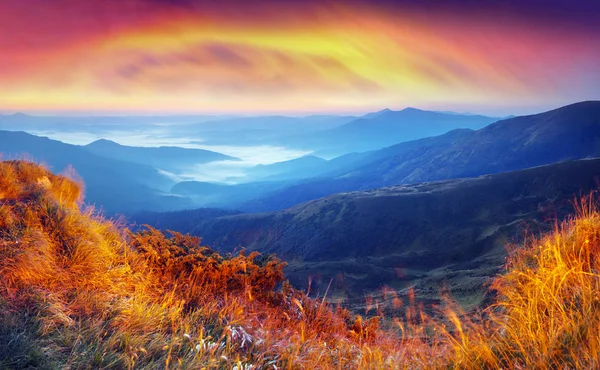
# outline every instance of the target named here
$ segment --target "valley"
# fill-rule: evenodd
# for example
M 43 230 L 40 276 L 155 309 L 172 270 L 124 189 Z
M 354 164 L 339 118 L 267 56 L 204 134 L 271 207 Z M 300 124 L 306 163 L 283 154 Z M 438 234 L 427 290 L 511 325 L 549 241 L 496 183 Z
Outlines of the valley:
M 178 180 L 178 176 L 198 165 L 216 169 L 224 163 L 246 163 L 240 159 L 204 149 L 174 146 L 134 147 L 102 139 L 81 147 L 20 132 L 1 131 L 4 159 L 19 158 L 22 152 L 60 172 L 71 165 L 85 185 L 86 202 L 109 214 L 122 214 L 131 225 L 144 225 L 196 235 L 221 252 L 228 253 L 242 248 L 278 256 L 287 262 L 286 275 L 294 285 L 318 295 L 330 288 L 329 299 L 357 311 L 363 310 L 366 296 L 376 297 L 383 302 L 389 289 L 403 296 L 413 291 L 422 302 L 439 303 L 439 291 L 446 289 L 469 309 L 481 308 L 488 300 L 486 293 L 490 277 L 501 272 L 508 245 L 521 242 L 528 236 L 551 230 L 552 225 L 573 212 L 570 201 L 595 189 L 598 184 L 600 145 L 600 102 L 582 102 L 535 115 L 514 117 L 492 123 L 485 117 L 411 110 L 374 112 L 363 117 L 249 118 L 205 117 L 206 123 L 191 123 L 201 117 L 180 117 L 170 136 L 197 132 L 213 121 L 212 134 L 220 133 L 220 144 L 236 145 L 236 135 L 247 136 L 247 130 L 268 130 L 276 135 L 258 142 L 274 146 L 293 130 L 313 130 L 315 139 L 349 144 L 339 157 L 328 159 L 310 155 L 290 160 L 246 167 L 247 180 L 235 184 Z M 329 133 L 352 127 L 384 138 L 396 121 L 400 133 L 412 123 L 411 135 L 428 135 L 439 130 L 440 136 L 425 137 L 384 147 L 388 143 L 368 140 L 373 150 L 355 153 L 350 149 L 366 132 L 352 138 L 338 133 L 325 140 Z M 1 117 L 0 124 L 24 119 L 36 130 L 45 124 L 43 117 L 22 116 Z M 136 127 L 136 135 L 156 128 L 150 119 L 142 119 Z M 53 130 L 69 132 L 75 125 L 52 118 Z M 319 146 L 307 140 L 304 148 L 319 152 Z M 426 125 L 429 131 L 419 131 L 415 128 Z
M 441 290 L 447 288 L 460 302 L 469 302 L 470 308 L 477 308 L 484 301 L 489 278 L 500 272 L 511 244 L 519 244 L 528 238 L 551 230 L 555 224 L 574 212 L 573 200 L 597 189 L 600 179 L 600 158 L 565 162 L 518 171 L 479 177 L 381 188 L 375 190 L 347 192 L 304 203 L 282 211 L 254 214 L 242 214 L 197 218 L 194 223 L 185 222 L 195 211 L 145 215 L 138 221 L 135 215 L 130 220 L 138 224 L 147 223 L 159 229 L 177 230 L 202 237 L 204 242 L 223 252 L 245 248 L 276 255 L 289 263 L 285 273 L 294 285 L 306 289 L 310 281 L 312 293 L 323 293 L 332 279 L 331 297 L 344 297 L 344 303 L 356 309 L 362 306 L 366 295 L 378 295 L 386 286 L 407 295 L 409 288 L 414 289 L 418 298 L 435 302 Z
M 13 222 L 17 202 L 30 202 L 40 217 L 41 233 L 50 232 L 53 206 L 34 203 L 37 196 L 13 194 L 38 194 L 46 204 L 62 204 L 65 195 L 77 206 L 58 205 L 57 223 L 72 241 L 81 237 L 67 226 L 73 219 L 93 217 L 78 228 L 104 221 L 102 214 L 113 218 L 106 227 L 122 228 L 146 263 L 159 263 L 163 279 L 188 279 L 169 267 L 215 269 L 211 279 L 221 279 L 237 261 L 244 261 L 235 274 L 258 280 L 252 292 L 240 293 L 227 276 L 220 288 L 209 282 L 201 289 L 225 306 L 244 305 L 249 312 L 256 309 L 287 313 L 287 307 L 329 307 L 326 312 L 339 326 L 338 332 L 357 333 L 380 323 L 388 331 L 401 319 L 414 326 L 415 314 L 432 321 L 433 328 L 455 325 L 452 314 L 467 322 L 498 304 L 498 281 L 511 274 L 509 263 L 520 246 L 557 231 L 557 226 L 583 211 L 576 201 L 597 193 L 600 180 L 600 102 L 582 102 L 535 115 L 514 117 L 488 124 L 487 118 L 475 116 L 461 124 L 462 116 L 414 110 L 376 112 L 354 120 L 348 117 L 316 119 L 323 127 L 302 128 L 313 131 L 293 159 L 277 160 L 294 152 L 287 148 L 276 149 L 293 129 L 286 127 L 277 135 L 255 139 L 261 146 L 231 149 L 245 154 L 241 158 L 206 149 L 204 144 L 141 146 L 123 145 L 113 140 L 99 139 L 85 145 L 74 145 L 20 131 L 0 131 L 5 187 L 0 199 L 6 199 L 0 214 L 0 232 L 20 233 Z M 221 118 L 224 124 L 219 149 L 236 144 L 236 135 L 252 137 L 244 126 L 256 124 L 256 134 L 264 127 L 277 132 L 276 125 L 294 125 L 298 119 L 271 117 L 265 121 Z M 391 122 L 371 120 L 400 116 L 399 131 L 404 131 L 406 117 L 433 117 L 442 123 L 431 123 L 431 131 L 411 131 L 417 138 L 387 146 Z M 35 161 L 58 175 L 67 176 L 75 185 L 57 178 L 32 180 L 41 169 L 21 160 Z M 199 124 L 188 122 L 173 130 L 170 141 L 183 142 L 181 132 L 193 132 Z M 157 128 L 146 121 L 137 126 L 131 138 L 149 135 Z M 340 151 L 335 158 L 318 157 L 321 144 Z M 221 181 L 197 181 L 189 173 L 202 170 L 211 178 L 220 177 Z M 55 135 L 71 137 L 70 126 L 55 122 Z M 354 140 L 380 134 L 383 141 L 369 139 L 370 147 L 357 145 Z M 246 270 L 248 263 L 263 272 L 261 279 Z M 392 341 L 377 348 L 398 352 Z M 127 261 L 127 269 L 137 269 L 136 257 Z M 266 145 L 278 155 L 258 153 Z M 232 299 L 219 296 L 222 288 L 233 294 Z M 416 326 L 410 338 L 421 338 L 420 329 Z M 357 136 L 340 133 L 352 126 Z M 200 258 L 198 264 L 187 265 L 189 258 Z M 7 120 L 31 119 L 27 116 L 12 116 Z M 419 138 L 440 129 L 440 135 Z M 306 326 L 305 318 L 293 325 Z M 68 186 L 79 186 L 79 194 Z M 86 212 L 78 216 L 70 209 Z M 256 294 L 262 301 L 252 303 Z M 268 303 L 277 296 L 278 304 Z
M 552 0 L 318 0 L 285 1 L 119 0 L 0 0 L 0 329 L 0 370 L 447 370 L 600 369 L 600 2 Z

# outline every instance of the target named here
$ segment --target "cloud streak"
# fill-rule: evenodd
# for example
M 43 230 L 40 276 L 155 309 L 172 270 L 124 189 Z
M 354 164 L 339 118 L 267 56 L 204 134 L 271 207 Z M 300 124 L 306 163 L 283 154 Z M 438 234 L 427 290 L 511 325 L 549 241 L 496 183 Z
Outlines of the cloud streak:
M 208 93 L 212 96 L 222 96 L 234 94 L 256 94 L 266 96 L 274 94 L 303 94 L 307 92 L 320 93 L 342 93 L 350 91 L 373 92 L 379 89 L 378 84 L 358 74 L 349 68 L 341 61 L 330 56 L 316 55 L 298 52 L 283 52 L 275 48 L 229 43 L 207 42 L 188 45 L 167 52 L 139 50 L 127 57 L 111 58 L 97 67 L 93 68 L 90 74 L 95 77 L 98 87 L 114 91 L 135 93 L 139 90 L 161 91 L 176 94 Z

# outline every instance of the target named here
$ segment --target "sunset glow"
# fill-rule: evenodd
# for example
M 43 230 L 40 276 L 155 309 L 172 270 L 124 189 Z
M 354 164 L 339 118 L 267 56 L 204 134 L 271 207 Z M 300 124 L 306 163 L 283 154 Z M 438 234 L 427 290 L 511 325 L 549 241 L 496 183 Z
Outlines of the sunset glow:
M 501 15 L 488 14 L 484 16 L 445 16 L 443 12 L 426 12 L 421 9 L 384 6 L 316 4 L 301 9 L 292 5 L 251 10 L 233 6 L 217 10 L 204 6 L 174 5 L 163 1 L 81 2 L 70 0 L 20 2 L 0 0 L 0 22 L 5 30 L 0 36 L 0 109 L 7 111 L 54 111 L 191 112 L 205 113 L 226 112 L 254 113 L 271 112 L 351 112 L 412 105 L 429 108 L 453 107 L 493 111 L 508 107 L 530 107 L 597 98 L 600 92 L 600 43 L 595 35 L 582 28 L 555 27 L 544 18 L 536 25 Z

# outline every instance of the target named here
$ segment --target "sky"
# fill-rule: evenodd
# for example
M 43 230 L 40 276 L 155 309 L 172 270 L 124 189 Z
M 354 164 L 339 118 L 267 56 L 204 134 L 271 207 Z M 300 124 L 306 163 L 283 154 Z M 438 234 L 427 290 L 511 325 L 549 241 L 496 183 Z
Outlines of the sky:
M 0 0 L 0 112 L 99 114 L 275 114 L 353 113 L 411 106 L 427 109 L 466 111 L 497 115 L 536 112 L 583 100 L 600 100 L 600 2 L 593 0 L 485 0 L 429 0 L 329 2 L 325 0 L 281 1 L 105 0 Z

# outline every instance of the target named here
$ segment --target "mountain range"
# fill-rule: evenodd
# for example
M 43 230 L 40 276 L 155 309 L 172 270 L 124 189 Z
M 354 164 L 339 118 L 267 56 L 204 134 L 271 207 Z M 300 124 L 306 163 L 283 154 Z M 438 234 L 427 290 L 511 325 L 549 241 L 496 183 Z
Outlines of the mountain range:
M 100 139 L 82 147 L 92 153 L 101 156 L 114 159 L 149 165 L 158 169 L 177 174 L 184 172 L 194 166 L 211 162 L 220 161 L 239 161 L 240 159 L 212 151 L 200 149 L 189 149 L 171 146 L 149 147 L 141 147 L 125 146 L 109 140 Z
M 600 135 L 600 101 L 589 101 L 574 104 L 539 114 L 509 118 L 489 124 L 486 117 L 472 116 L 471 128 L 455 128 L 461 125 L 446 116 L 464 120 L 464 116 L 407 109 L 399 112 L 381 111 L 349 122 L 321 128 L 314 136 L 314 141 L 338 131 L 337 142 L 373 135 L 372 143 L 377 143 L 376 132 L 411 132 L 399 117 L 437 117 L 439 125 L 432 124 L 432 130 L 444 131 L 442 135 L 421 138 L 367 151 L 354 151 L 329 160 L 311 155 L 288 161 L 253 167 L 247 171 L 251 182 L 232 185 L 192 181 L 178 182 L 163 171 L 176 172 L 195 165 L 238 159 L 212 151 L 166 147 L 128 147 L 104 139 L 85 146 L 72 145 L 22 132 L 0 131 L 0 145 L 3 159 L 29 158 L 43 163 L 57 174 L 70 166 L 83 178 L 87 202 L 99 206 L 108 214 L 125 213 L 133 224 L 147 223 L 158 227 L 201 235 L 207 243 L 225 251 L 241 247 L 279 255 L 288 262 L 287 274 L 296 286 L 304 286 L 312 279 L 313 288 L 322 291 L 333 277 L 331 299 L 345 299 L 357 308 L 365 294 L 371 294 L 384 285 L 400 290 L 413 285 L 423 299 L 434 300 L 441 285 L 448 284 L 466 305 L 478 306 L 482 301 L 486 277 L 495 273 L 506 255 L 505 245 L 529 232 L 547 230 L 553 222 L 571 211 L 570 202 L 573 198 L 597 188 L 600 169 Z M 200 205 L 218 207 L 223 209 L 197 209 Z M 198 125 L 187 123 L 185 129 L 192 129 Z M 414 129 L 418 138 L 425 131 Z M 399 118 L 394 125 L 390 117 Z M 273 125 L 282 123 L 274 118 Z
M 43 164 L 57 174 L 72 166 L 76 173 L 81 176 L 85 185 L 85 193 L 87 202 L 95 204 L 108 213 L 126 213 L 149 209 L 159 210 L 180 209 L 190 206 L 191 200 L 178 196 L 172 195 L 168 192 L 175 182 L 151 166 L 103 157 L 91 153 L 82 147 L 28 134 L 24 132 L 0 131 L 0 151 L 3 160 L 12 159 L 29 159 Z
M 239 206 L 241 210 L 257 212 L 281 209 L 338 192 L 372 189 L 385 186 L 468 177 L 522 169 L 567 160 L 600 156 L 600 101 L 587 101 L 563 107 L 544 113 L 501 120 L 479 130 L 453 130 L 443 135 L 403 143 L 368 153 L 363 153 L 350 165 L 314 179 L 308 179 L 300 183 L 278 190 L 267 196 Z
M 559 220 L 573 211 L 572 200 L 597 188 L 600 180 L 600 159 L 563 162 L 524 170 L 478 177 L 388 187 L 365 191 L 346 192 L 307 202 L 282 211 L 253 214 L 235 214 L 223 215 L 203 210 L 135 216 L 129 221 L 202 236 L 204 242 L 225 252 L 242 247 L 266 253 L 273 253 L 289 262 L 286 273 L 295 286 L 306 287 L 311 278 L 314 291 L 324 291 L 330 279 L 334 279 L 331 295 L 355 306 L 363 304 L 365 294 L 370 294 L 385 286 L 399 289 L 414 286 L 422 300 L 434 299 L 444 284 L 466 305 L 481 304 L 487 278 L 498 272 L 507 254 L 506 245 L 523 239 L 526 235 L 548 230 Z
M 213 151 L 172 147 L 140 147 L 124 146 L 108 140 L 99 140 L 84 146 L 76 146 L 23 133 L 0 131 L 1 150 L 5 158 L 19 157 L 24 153 L 47 164 L 57 173 L 71 164 L 86 182 L 88 202 L 104 207 L 108 213 L 131 213 L 143 210 L 162 211 L 211 206 L 250 212 L 264 212 L 282 210 L 304 202 L 341 192 L 375 189 L 381 187 L 475 176 L 516 170 L 568 160 L 600 156 L 600 101 L 589 101 L 574 104 L 543 113 L 506 119 L 489 124 L 494 119 L 488 117 L 424 111 L 412 108 L 399 111 L 383 110 L 359 118 L 347 117 L 317 116 L 302 118 L 266 117 L 264 122 L 258 117 L 234 118 L 221 117 L 218 121 L 193 123 L 197 117 L 181 117 L 173 130 L 187 132 L 209 130 L 234 133 L 244 132 L 244 121 L 251 125 L 248 129 L 266 130 L 287 125 L 270 144 L 275 146 L 288 130 L 312 131 L 303 138 L 303 134 L 295 136 L 296 141 L 320 141 L 331 148 L 341 145 L 350 145 L 341 156 L 330 159 L 310 155 L 288 161 L 252 167 L 246 170 L 246 183 L 234 185 L 191 181 L 181 182 L 173 175 L 210 162 L 233 161 L 238 159 Z M 44 117 L 12 115 L 0 117 L 0 123 L 25 119 L 43 124 Z M 352 145 L 360 138 L 375 148 L 386 140 L 394 141 L 396 145 L 360 152 L 361 144 Z M 123 118 L 116 119 L 87 117 L 83 119 L 84 125 L 100 122 L 109 127 Z M 140 118 L 138 123 L 143 130 L 154 121 Z M 76 127 L 77 118 L 66 121 L 70 127 Z M 310 128 L 293 128 L 302 121 Z M 439 136 L 423 137 L 437 132 L 445 132 Z M 401 141 L 412 136 L 421 138 L 410 141 Z M 50 122 L 58 123 L 58 118 L 50 116 Z
M 316 155 L 328 157 L 337 156 L 353 152 L 361 152 L 378 149 L 399 143 L 443 134 L 454 129 L 479 129 L 498 120 L 498 118 L 475 115 L 467 115 L 443 113 L 410 108 L 397 111 L 387 109 L 360 117 L 345 124 L 331 129 L 294 137 L 283 141 L 286 146 L 313 150 Z

